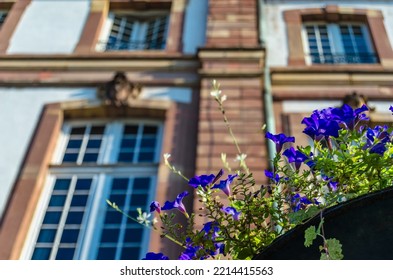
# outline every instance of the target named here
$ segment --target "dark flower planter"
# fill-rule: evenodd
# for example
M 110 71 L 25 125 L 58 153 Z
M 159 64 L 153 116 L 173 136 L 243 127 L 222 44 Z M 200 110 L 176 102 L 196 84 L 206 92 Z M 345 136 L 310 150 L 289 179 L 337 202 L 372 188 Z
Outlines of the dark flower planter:
M 344 259 L 355 260 L 393 260 L 393 188 L 389 188 L 384 190 L 362 196 L 344 203 L 329 208 L 324 211 L 324 228 L 326 238 L 336 238 L 341 242 L 343 251 Z M 322 245 L 322 237 L 317 237 L 312 246 L 308 248 L 304 246 L 304 232 L 310 226 L 314 225 L 317 227 L 320 221 L 320 217 L 318 216 L 302 225 L 300 225 L 280 237 L 264 250 L 255 256 L 255 260 L 311 260 L 320 258 L 319 246 Z

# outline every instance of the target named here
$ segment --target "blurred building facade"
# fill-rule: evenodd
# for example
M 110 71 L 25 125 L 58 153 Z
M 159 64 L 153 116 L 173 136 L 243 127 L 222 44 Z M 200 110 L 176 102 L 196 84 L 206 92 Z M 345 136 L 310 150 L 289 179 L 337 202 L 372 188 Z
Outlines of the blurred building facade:
M 226 112 L 243 153 L 247 154 L 247 163 L 258 183 L 267 182 L 263 175 L 274 152 L 265 140 L 261 128 L 264 123 L 269 131 L 290 133 L 305 144 L 308 140 L 302 134 L 301 119 L 315 109 L 340 105 L 344 97 L 354 92 L 374 108 L 370 118 L 376 123 L 393 121 L 388 111 L 393 89 L 393 50 L 393 1 L 171 0 L 81 0 L 75 1 L 21 0 L 0 1 L 0 129 L 0 259 L 140 259 L 149 251 L 161 252 L 175 258 L 180 248 L 108 207 L 106 199 L 111 200 L 132 217 L 139 206 L 146 212 L 152 199 L 163 203 L 184 190 L 193 191 L 182 178 L 171 173 L 165 165 L 162 154 L 171 153 L 170 161 L 189 178 L 197 174 L 216 173 L 222 167 L 221 153 L 226 153 L 231 165 L 238 154 L 210 92 L 212 79 L 220 81 L 222 93 L 229 97 L 225 104 Z M 199 202 L 191 195 L 184 200 L 189 211 L 199 212 Z M 201 226 L 206 220 L 198 216 L 197 223 Z

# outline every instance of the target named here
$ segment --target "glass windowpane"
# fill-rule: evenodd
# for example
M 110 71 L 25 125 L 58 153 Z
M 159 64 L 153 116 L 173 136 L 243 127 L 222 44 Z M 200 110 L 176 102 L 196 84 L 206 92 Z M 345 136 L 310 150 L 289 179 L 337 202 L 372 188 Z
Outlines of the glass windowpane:
M 57 253 L 56 258 L 58 260 L 72 260 L 74 254 L 75 248 L 59 248 Z
M 33 251 L 32 259 L 35 260 L 49 260 L 50 255 L 51 251 L 51 248 L 35 248 L 34 253 Z
M 51 243 L 54 241 L 57 230 L 55 229 L 41 229 L 37 240 L 38 243 Z
M 62 231 L 64 232 L 63 233 L 61 239 L 60 243 L 76 243 L 79 235 L 79 229 L 66 229 Z

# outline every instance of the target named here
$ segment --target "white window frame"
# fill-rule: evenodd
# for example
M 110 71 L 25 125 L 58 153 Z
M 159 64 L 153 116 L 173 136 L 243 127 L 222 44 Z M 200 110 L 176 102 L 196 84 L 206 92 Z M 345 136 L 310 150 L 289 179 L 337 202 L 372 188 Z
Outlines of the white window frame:
M 109 13 L 99 38 L 99 42 L 96 46 L 96 51 L 105 52 L 107 47 L 107 43 L 111 33 L 112 27 L 114 23 L 115 16 L 122 16 L 131 18 L 135 16 L 135 20 L 133 22 L 133 28 L 131 36 L 128 42 L 144 42 L 147 35 L 148 24 L 147 20 L 153 20 L 153 19 L 165 16 L 167 17 L 167 21 L 165 31 L 163 35 L 167 43 L 167 39 L 169 27 L 169 21 L 170 15 L 169 11 L 158 11 L 133 12 L 113 11 Z M 136 46 L 136 47 L 125 49 L 120 49 L 120 51 L 145 50 L 147 49 L 143 47 Z M 153 50 L 164 50 L 166 48 L 161 49 L 158 48 Z M 118 51 L 114 49 L 114 50 L 107 50 L 109 51 Z
M 71 166 L 60 164 L 65 151 L 70 131 L 72 126 L 84 125 L 105 124 L 105 120 L 95 120 L 91 121 L 72 121 L 64 123 L 58 141 L 56 149 L 43 190 L 34 213 L 31 225 L 29 229 L 25 244 L 22 250 L 21 259 L 31 259 L 42 224 L 52 192 L 55 180 L 58 178 L 92 178 L 92 183 L 85 209 L 86 209 L 81 225 L 81 229 L 76 248 L 74 259 L 95 259 L 97 253 L 100 234 L 104 225 L 103 220 L 107 205 L 105 201 L 110 190 L 110 183 L 113 178 L 118 177 L 147 177 L 151 178 L 151 184 L 148 193 L 148 202 L 155 198 L 157 180 L 158 164 L 160 158 L 163 128 L 163 123 L 159 121 L 147 120 L 126 120 L 106 121 L 106 126 L 102 144 L 103 146 L 105 137 L 105 147 L 101 146 L 101 150 L 97 164 L 91 165 L 76 164 Z M 153 125 L 157 127 L 155 154 L 153 162 L 138 164 L 140 163 L 126 163 L 116 164 L 117 156 L 119 152 L 122 135 L 122 127 L 126 125 L 138 125 L 139 128 L 144 125 Z M 144 229 L 141 245 L 140 257 L 144 256 L 147 251 L 149 243 L 150 231 Z M 55 258 L 57 249 L 51 252 L 51 258 Z M 57 232 L 56 235 L 59 242 L 61 233 Z M 149 209 L 141 209 L 145 212 Z M 55 248 L 59 244 L 54 244 Z
M 331 52 L 333 56 L 336 54 L 345 54 L 344 46 L 343 46 L 341 34 L 340 29 L 340 25 L 347 25 L 351 26 L 351 31 L 353 26 L 359 26 L 362 30 L 367 50 L 370 53 L 376 53 L 373 47 L 369 29 L 367 27 L 364 23 L 346 21 L 335 23 L 328 23 L 320 21 L 315 21 L 311 22 L 307 22 L 303 23 L 302 28 L 302 39 L 304 47 L 304 51 L 306 55 L 306 65 L 313 65 L 311 57 L 310 50 L 306 26 L 313 26 L 322 25 L 326 26 L 328 34 Z M 320 45 L 320 39 L 317 40 L 318 48 L 318 52 L 320 56 L 323 56 Z M 314 65 L 325 64 L 327 64 L 322 62 L 320 63 L 314 63 Z M 344 64 L 346 63 L 341 63 L 333 62 L 332 64 Z M 351 37 L 353 41 L 353 36 L 351 36 Z M 357 50 L 354 51 L 357 53 Z M 356 44 L 353 45 L 356 46 Z

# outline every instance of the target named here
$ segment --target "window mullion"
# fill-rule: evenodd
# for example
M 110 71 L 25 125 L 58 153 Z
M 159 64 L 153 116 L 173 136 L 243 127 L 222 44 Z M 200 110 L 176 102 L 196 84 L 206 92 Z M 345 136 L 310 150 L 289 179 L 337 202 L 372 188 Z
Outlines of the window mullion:
M 86 151 L 87 145 L 88 142 L 91 129 L 91 125 L 87 125 L 85 131 L 80 149 L 78 156 L 77 162 L 75 162 L 79 165 L 82 164 L 84 156 Z
M 140 152 L 141 143 L 143 134 L 144 124 L 142 124 L 138 126 L 138 131 L 137 135 L 135 148 L 133 158 L 133 163 L 137 163 L 138 161 L 139 156 Z
M 64 230 L 65 224 L 69 211 L 74 192 L 77 179 L 77 175 L 73 175 L 75 176 L 72 176 L 66 199 L 63 208 L 62 213 L 58 226 L 55 238 L 53 242 L 53 246 L 49 260 L 55 260 L 57 255 L 57 251 L 58 251 L 62 235 Z
M 121 256 L 122 250 L 124 247 L 124 242 L 125 232 L 127 227 L 127 223 L 128 217 L 125 215 L 123 215 L 119 232 L 119 237 L 118 239 L 116 252 L 115 259 L 118 260 L 122 259 Z M 128 214 L 130 210 L 131 199 L 132 193 L 132 187 L 134 182 L 133 178 L 129 178 L 127 189 L 124 206 L 124 209 L 122 209 L 124 213 Z
M 313 24 L 315 36 L 318 50 L 320 60 L 323 64 L 325 61 L 324 53 L 323 51 L 321 38 L 320 33 L 319 26 L 315 24 L 314 26 Z

